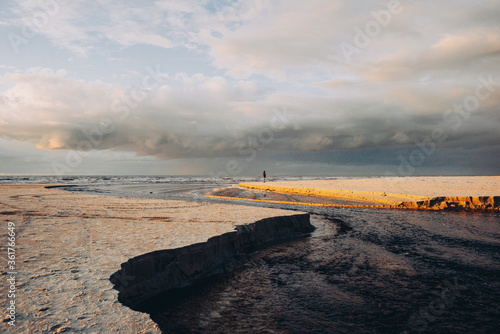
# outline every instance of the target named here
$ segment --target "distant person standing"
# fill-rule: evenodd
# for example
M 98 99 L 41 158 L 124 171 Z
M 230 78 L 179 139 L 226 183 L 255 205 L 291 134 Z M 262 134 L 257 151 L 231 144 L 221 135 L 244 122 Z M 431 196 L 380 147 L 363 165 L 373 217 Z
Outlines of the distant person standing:
M 266 178 L 266 173 L 264 170 L 262 176 L 263 174 L 263 181 L 265 184 Z

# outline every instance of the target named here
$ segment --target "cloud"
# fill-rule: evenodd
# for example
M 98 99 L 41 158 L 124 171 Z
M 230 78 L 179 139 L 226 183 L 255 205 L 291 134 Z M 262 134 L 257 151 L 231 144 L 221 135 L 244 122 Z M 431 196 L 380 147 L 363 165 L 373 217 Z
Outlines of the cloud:
M 64 70 L 40 69 L 36 72 L 27 74 L 11 74 L 7 77 L 16 84 L 2 95 L 0 133 L 3 137 L 31 142 L 44 150 L 65 149 L 123 150 L 134 152 L 140 156 L 156 156 L 163 159 L 212 157 L 217 156 L 241 156 L 241 151 L 256 148 L 278 151 L 321 151 L 351 149 L 401 148 L 431 138 L 434 129 L 440 127 L 447 131 L 449 138 L 445 146 L 454 147 L 487 146 L 500 140 L 497 130 L 500 122 L 499 115 L 480 109 L 465 118 L 451 118 L 445 122 L 443 109 L 433 113 L 419 113 L 405 105 L 415 103 L 407 97 L 385 101 L 379 98 L 367 97 L 361 100 L 329 98 L 324 96 L 290 95 L 263 95 L 254 82 L 231 82 L 221 77 L 208 77 L 202 74 L 190 76 L 181 73 L 171 82 L 150 91 L 134 91 L 127 87 L 106 84 L 99 81 L 88 82 L 67 78 Z M 286 105 L 290 111 L 280 116 L 279 112 Z M 458 119 L 460 127 L 452 129 Z
M 222 77 L 207 77 L 201 74 L 192 76 L 178 75 L 177 89 L 164 84 L 153 91 L 136 91 L 126 87 L 105 84 L 99 81 L 87 82 L 64 77 L 64 71 L 54 71 L 47 69 L 40 69 L 38 73 L 20 74 L 11 74 L 7 76 L 15 85 L 2 94 L 0 134 L 9 138 L 33 142 L 41 149 L 69 149 L 79 147 L 89 147 L 81 143 L 91 141 L 93 149 L 108 149 L 129 150 L 141 155 L 155 155 L 165 158 L 194 155 L 209 155 L 214 152 L 227 150 L 233 147 L 235 138 L 229 138 L 226 129 L 241 125 L 241 115 L 238 114 L 239 104 L 243 104 L 257 92 L 252 82 L 236 82 L 233 88 Z
M 462 71 L 476 64 L 481 64 L 479 68 L 485 70 L 497 63 L 500 56 L 500 29 L 493 30 L 477 29 L 460 34 L 447 34 L 437 42 L 426 49 L 421 50 L 417 50 L 409 48 L 400 48 L 397 53 L 385 55 L 365 67 L 360 75 L 366 80 L 375 82 L 380 81 L 388 81 L 415 78 L 425 73 L 441 71 L 448 74 L 452 71 Z M 479 69 L 475 66 L 474 70 Z
M 81 56 L 87 56 L 93 52 L 105 49 L 110 42 L 123 47 L 138 45 L 151 45 L 163 48 L 171 48 L 176 44 L 173 40 L 181 27 L 175 25 L 171 18 L 182 14 L 185 9 L 178 7 L 171 7 L 169 12 L 161 11 L 162 7 L 151 1 L 138 6 L 136 2 L 130 1 L 97 1 L 91 2 L 78 0 L 69 2 L 50 1 L 42 3 L 35 1 L 21 1 L 12 6 L 12 11 L 17 17 L 11 19 L 10 24 L 26 28 L 49 39 L 54 45 L 71 51 Z
M 216 37 L 206 31 L 202 36 L 211 48 L 211 53 L 214 58 L 214 64 L 221 68 L 227 69 L 229 76 L 244 77 L 257 73 L 274 76 L 284 76 L 288 71 L 307 66 L 318 67 L 330 62 L 329 57 L 330 51 L 335 42 L 335 26 L 338 16 L 339 3 L 321 0 L 316 0 L 306 3 L 299 1 L 278 2 L 272 7 L 261 8 L 261 14 L 252 17 L 236 28 L 226 27 L 219 30 L 221 37 Z
M 241 1 L 133 1 L 62 1 L 59 8 L 43 9 L 38 1 L 18 1 L 10 7 L 1 29 L 31 24 L 41 38 L 37 41 L 47 53 L 42 57 L 25 54 L 14 62 L 1 65 L 0 136 L 33 144 L 40 149 L 52 152 L 70 149 L 122 152 L 161 159 L 208 159 L 212 157 L 249 157 L 256 151 L 291 156 L 303 154 L 316 157 L 340 150 L 400 152 L 432 138 L 433 130 L 442 129 L 447 139 L 438 145 L 449 152 L 470 151 L 475 147 L 488 152 L 497 151 L 500 96 L 500 26 L 497 19 L 500 9 L 498 0 L 485 1 L 479 6 L 476 1 L 401 1 L 401 12 L 393 15 L 388 23 L 351 57 L 347 63 L 340 47 L 344 42 L 356 46 L 356 35 L 377 20 L 373 13 L 388 10 L 385 2 L 364 2 L 315 0 Z M 160 73 L 151 87 L 133 87 L 116 83 L 116 78 L 137 79 L 142 83 L 144 63 L 158 62 L 166 72 Z M 456 109 L 456 104 L 473 103 L 481 78 L 494 81 L 480 91 L 488 95 L 469 111 Z M 60 65 L 50 59 L 61 47 L 81 56 Z M 44 12 L 48 19 L 34 24 L 34 14 Z M 56 66 L 67 67 L 63 70 L 53 70 Z M 50 49 L 48 41 L 59 49 Z
M 362 8 L 346 1 L 332 1 L 315 0 L 306 4 L 300 1 L 291 0 L 286 2 L 278 1 L 258 15 L 236 26 L 219 28 L 216 35 L 205 29 L 199 33 L 211 49 L 214 65 L 227 71 L 226 74 L 235 77 L 247 77 L 257 74 L 280 80 L 300 80 L 304 82 L 320 77 L 333 82 L 343 76 L 371 81 L 398 81 L 425 75 L 449 75 L 451 71 L 467 69 L 476 71 L 489 68 L 497 63 L 500 44 L 498 25 L 492 19 L 492 15 L 473 1 L 462 1 L 459 6 L 450 0 L 439 4 L 447 11 L 436 10 L 426 2 L 400 1 L 401 12 L 391 15 L 388 24 L 378 24 L 373 13 L 388 10 L 385 4 L 366 2 Z M 341 46 L 343 42 L 358 47 L 358 52 L 351 55 L 352 62 L 347 64 Z M 379 33 L 372 37 L 366 36 L 366 28 L 371 22 L 380 27 Z M 362 31 L 367 41 L 366 46 L 360 46 L 355 42 L 359 35 L 358 31 Z M 498 13 L 498 1 L 491 1 L 484 5 L 492 11 Z

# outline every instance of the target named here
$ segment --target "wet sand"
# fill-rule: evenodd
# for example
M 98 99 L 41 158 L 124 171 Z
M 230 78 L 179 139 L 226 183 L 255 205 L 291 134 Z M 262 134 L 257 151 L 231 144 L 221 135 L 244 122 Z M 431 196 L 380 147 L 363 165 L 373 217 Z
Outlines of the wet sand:
M 254 222 L 267 217 L 294 215 L 298 212 L 252 207 L 182 201 L 113 197 L 70 193 L 56 188 L 47 189 L 40 185 L 0 186 L 0 218 L 3 228 L 1 235 L 2 240 L 7 240 L 7 222 L 15 223 L 16 241 L 16 308 L 15 329 L 8 326 L 9 316 L 5 306 L 4 310 L 2 332 L 21 333 L 50 333 L 67 332 L 90 333 L 159 333 L 159 329 L 147 314 L 136 312 L 122 305 L 117 299 L 118 292 L 113 289 L 108 277 L 120 268 L 120 264 L 135 256 L 156 250 L 181 247 L 206 240 L 211 237 L 234 230 L 235 226 Z M 7 298 L 6 272 L 4 268 L 2 278 L 4 291 L 1 295 L 0 304 L 5 305 L 12 300 Z M 7 257 L 6 242 L 1 242 L 0 255 L 5 261 Z
M 365 207 L 443 210 L 449 209 L 482 211 L 489 210 L 496 211 L 500 210 L 500 176 L 488 176 L 486 177 L 401 177 L 325 180 L 270 182 L 265 183 L 261 182 L 239 184 L 240 188 L 250 189 L 254 193 L 234 190 L 235 189 L 220 190 L 210 195 L 225 197 L 235 197 L 246 199 L 280 203 L 297 204 L 297 202 L 304 204 L 347 207 Z M 263 195 L 264 190 L 268 195 Z

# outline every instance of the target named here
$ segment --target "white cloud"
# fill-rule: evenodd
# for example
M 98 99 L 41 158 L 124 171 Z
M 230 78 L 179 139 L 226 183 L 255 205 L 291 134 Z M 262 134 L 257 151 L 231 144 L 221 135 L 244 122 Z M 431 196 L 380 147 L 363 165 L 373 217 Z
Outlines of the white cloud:
M 366 63 L 364 68 L 358 72 L 365 80 L 376 82 L 381 81 L 388 81 L 415 78 L 423 73 L 436 72 L 445 72 L 449 75 L 459 76 L 469 71 L 472 65 L 474 71 L 480 70 L 487 71 L 498 62 L 500 55 L 500 30 L 493 31 L 481 29 L 466 32 L 459 35 L 446 34 L 438 41 L 431 45 L 427 49 L 417 50 L 410 48 L 400 48 L 396 53 L 384 55 L 371 63 Z
M 11 24 L 15 24 L 21 27 L 25 26 L 46 37 L 56 45 L 69 50 L 81 56 L 88 56 L 93 50 L 106 48 L 104 43 L 112 42 L 124 46 L 147 44 L 169 49 L 175 45 L 169 37 L 172 29 L 165 18 L 166 14 L 158 10 L 157 6 L 152 2 L 138 6 L 136 2 L 128 1 L 92 1 L 78 1 L 62 2 L 56 6 L 51 6 L 49 10 L 45 9 L 39 1 L 19 1 L 13 11 L 19 18 L 11 20 Z
M 340 4 L 322 0 L 316 0 L 311 2 L 296 1 L 278 2 L 271 8 L 263 9 L 262 15 L 257 15 L 235 29 L 227 28 L 218 31 L 223 35 L 219 38 L 213 36 L 207 31 L 203 31 L 203 37 L 211 47 L 215 65 L 228 70 L 228 74 L 238 77 L 245 77 L 256 73 L 280 77 L 284 76 L 288 72 L 305 66 L 312 67 L 316 69 L 330 62 L 331 49 L 335 44 L 336 39 L 335 32 Z M 327 72 L 330 67 L 326 66 Z

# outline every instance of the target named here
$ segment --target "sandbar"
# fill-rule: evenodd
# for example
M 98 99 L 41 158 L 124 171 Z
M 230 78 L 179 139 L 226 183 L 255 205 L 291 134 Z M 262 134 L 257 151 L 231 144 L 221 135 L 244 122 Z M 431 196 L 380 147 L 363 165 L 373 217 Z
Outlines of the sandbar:
M 238 186 L 248 189 L 278 193 L 293 194 L 303 196 L 346 199 L 351 199 L 360 202 L 355 205 L 336 205 L 340 206 L 419 209 L 438 210 L 452 209 L 461 210 L 499 210 L 500 202 L 500 176 L 467 176 L 465 177 L 390 177 L 347 179 L 317 180 L 264 182 L 245 183 Z

